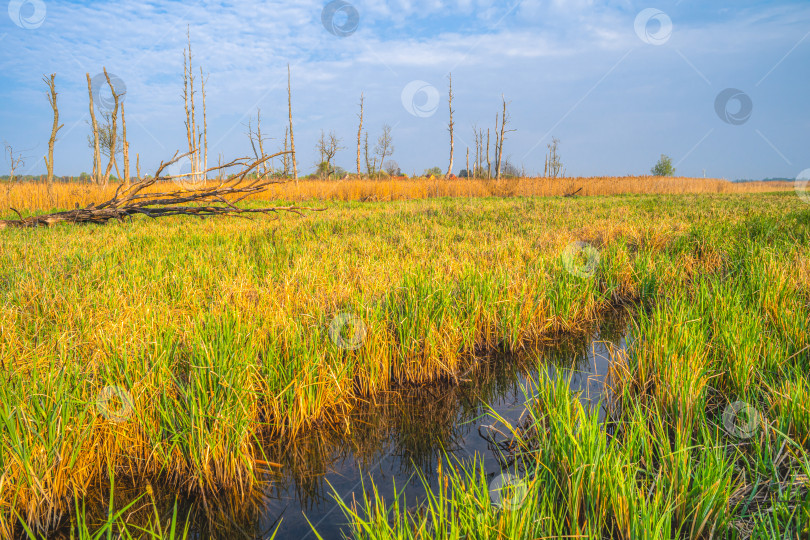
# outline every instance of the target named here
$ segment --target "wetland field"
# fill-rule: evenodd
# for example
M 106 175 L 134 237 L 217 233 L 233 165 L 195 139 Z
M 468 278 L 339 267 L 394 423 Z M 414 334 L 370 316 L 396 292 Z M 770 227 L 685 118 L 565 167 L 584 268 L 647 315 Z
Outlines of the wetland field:
M 793 192 L 676 192 L 563 197 L 559 194 L 449 189 L 424 181 L 424 192 L 398 197 L 389 188 L 348 189 L 344 196 L 303 190 L 292 201 L 321 211 L 269 217 L 202 219 L 186 216 L 1 230 L 0 252 L 0 536 L 8 538 L 189 538 L 533 539 L 808 538 L 810 517 L 810 208 Z M 65 189 L 59 206 L 70 209 L 85 195 Z

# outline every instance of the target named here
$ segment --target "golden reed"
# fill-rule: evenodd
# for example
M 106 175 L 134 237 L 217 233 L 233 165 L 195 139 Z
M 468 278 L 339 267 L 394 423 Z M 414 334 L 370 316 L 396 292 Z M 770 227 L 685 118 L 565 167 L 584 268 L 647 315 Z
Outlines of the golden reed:
M 794 190 L 793 182 L 762 182 L 734 183 L 716 179 L 631 176 L 627 177 L 599 177 L 552 179 L 548 178 L 528 178 L 496 180 L 484 179 L 466 179 L 392 178 L 379 180 L 353 177 L 343 180 L 317 180 L 305 179 L 272 186 L 265 192 L 250 199 L 299 201 L 316 200 L 360 201 L 382 201 L 444 197 L 518 197 L 535 196 L 542 197 L 561 196 L 575 192 L 580 196 L 639 194 L 751 193 Z M 10 185 L 0 185 L 0 212 L 7 214 L 11 208 L 22 212 L 36 212 L 71 208 L 104 201 L 113 197 L 117 184 L 103 188 L 93 184 L 57 183 L 49 189 L 45 183 L 29 182 Z M 181 188 L 169 182 L 154 185 L 147 191 L 169 191 Z

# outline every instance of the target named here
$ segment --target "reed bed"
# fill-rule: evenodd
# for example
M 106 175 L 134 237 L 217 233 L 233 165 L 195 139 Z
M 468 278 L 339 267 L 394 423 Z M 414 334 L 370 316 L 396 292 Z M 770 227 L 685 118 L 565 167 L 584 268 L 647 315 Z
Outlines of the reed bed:
M 271 187 L 266 193 L 251 197 L 255 199 L 277 199 L 297 202 L 314 200 L 329 201 L 384 201 L 448 197 L 516 197 L 537 196 L 541 197 L 560 196 L 576 192 L 580 196 L 641 194 L 754 193 L 792 191 L 795 185 L 791 182 L 758 182 L 736 183 L 714 179 L 629 176 L 628 177 L 548 178 L 524 178 L 495 181 L 490 179 L 400 178 L 374 179 L 353 177 L 343 180 L 319 180 L 305 179 Z M 87 183 L 56 183 L 50 187 L 40 182 L 21 183 L 0 185 L 0 209 L 13 208 L 21 212 L 37 212 L 55 209 L 70 209 L 107 200 L 113 196 L 118 185 L 103 187 Z M 145 192 L 169 190 L 177 187 L 169 182 L 150 187 Z
M 265 459 L 258 440 L 294 438 L 347 415 L 357 400 L 404 382 L 454 381 L 482 351 L 529 352 L 553 337 L 581 335 L 610 306 L 632 302 L 644 308 L 636 335 L 644 336 L 615 377 L 625 425 L 621 447 L 562 437 L 541 441 L 565 468 L 554 471 L 561 492 L 542 492 L 541 517 L 566 508 L 549 526 L 583 535 L 612 529 L 635 538 L 642 525 L 677 531 L 731 530 L 734 495 L 771 500 L 760 488 L 741 493 L 750 452 L 772 452 L 790 436 L 790 458 L 773 455 L 773 465 L 795 476 L 784 488 L 799 494 L 808 443 L 807 383 L 810 285 L 807 208 L 793 193 L 776 194 L 647 195 L 619 198 L 453 198 L 395 201 L 374 206 L 357 202 L 324 202 L 324 213 L 273 220 L 140 219 L 97 226 L 5 231 L 0 242 L 0 360 L 4 369 L 0 385 L 0 535 L 19 533 L 22 522 L 38 535 L 65 526 L 79 501 L 97 491 L 109 478 L 158 481 L 199 498 L 207 509 L 226 496 L 230 506 L 251 503 Z M 721 450 L 711 446 L 721 436 L 708 422 L 717 407 L 736 395 L 757 403 L 773 424 L 767 449 Z M 565 249 L 580 240 L 598 249 L 599 263 L 586 278 L 573 272 Z M 366 330 L 334 331 L 347 313 Z M 757 478 L 774 478 L 767 461 L 755 461 Z M 561 396 L 548 414 L 568 414 Z M 789 501 L 776 525 L 789 522 L 793 506 Z M 645 483 L 638 484 L 637 466 L 646 470 Z M 694 490 L 709 486 L 712 500 Z M 696 443 L 712 450 L 700 458 Z M 598 508 L 605 516 L 586 520 Z
M 407 500 L 383 501 L 374 485 L 367 486 L 365 497 L 353 504 L 341 504 L 359 539 L 562 538 L 678 539 L 683 538 L 761 538 L 802 539 L 810 535 L 810 402 L 807 397 L 810 350 L 810 282 L 806 271 L 810 225 L 807 210 L 782 214 L 752 214 L 741 220 L 691 225 L 690 231 L 661 250 L 639 245 L 633 265 L 641 287 L 628 350 L 616 353 L 610 376 L 609 421 L 600 426 L 595 411 L 585 410 L 563 380 L 542 379 L 527 389 L 529 421 L 513 428 L 513 477 L 504 493 L 509 505 L 494 497 L 493 477 L 486 475 L 480 463 L 452 463 L 440 488 L 428 491 L 427 501 L 416 510 L 406 510 Z

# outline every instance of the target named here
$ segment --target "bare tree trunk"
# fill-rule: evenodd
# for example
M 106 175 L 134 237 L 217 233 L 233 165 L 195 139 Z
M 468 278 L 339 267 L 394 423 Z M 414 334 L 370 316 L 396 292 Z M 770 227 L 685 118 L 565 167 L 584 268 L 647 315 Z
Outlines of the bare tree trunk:
M 194 148 L 194 139 L 195 135 L 192 131 L 192 122 L 191 111 L 189 105 L 190 98 L 189 91 L 189 70 L 188 66 L 190 62 L 190 50 L 188 53 L 184 48 L 184 107 L 186 118 L 185 122 L 187 135 L 188 149 L 188 153 L 193 163 Z M 193 164 L 192 165 L 192 174 L 193 172 Z
M 477 170 L 477 165 L 479 157 L 479 146 L 477 126 L 473 126 L 474 135 L 474 139 L 475 149 L 476 153 L 474 157 L 473 172 L 473 178 L 477 177 L 476 176 Z M 469 147 L 467 151 L 469 155 Z M 468 176 L 469 174 L 469 166 L 468 168 Z
M 359 126 L 357 138 L 357 170 L 358 178 L 361 174 L 361 142 L 363 122 L 364 108 L 364 94 L 361 93 L 360 107 L 359 122 Z
M 136 153 L 136 169 L 137 179 L 140 183 L 141 180 L 141 176 L 139 160 L 139 155 L 140 154 Z
M 43 80 L 48 87 L 49 91 L 47 97 L 53 111 L 53 120 L 52 131 L 49 140 L 48 151 L 48 155 L 45 159 L 48 177 L 47 180 L 49 187 L 53 184 L 53 152 L 56 139 L 57 133 L 64 125 L 59 125 L 59 117 L 57 101 L 57 93 L 55 89 L 55 74 L 51 74 L 49 78 L 43 75 Z
M 292 157 L 293 173 L 296 184 L 298 180 L 298 172 L 294 141 L 293 126 L 291 102 L 291 72 L 289 62 L 288 64 L 288 107 L 289 121 L 290 143 L 290 149 Z
M 487 178 L 491 178 L 491 171 L 490 152 L 489 154 L 490 148 L 490 130 L 488 127 L 487 134 L 486 159 L 487 167 Z
M 470 152 L 469 151 L 469 147 L 467 147 L 466 154 L 466 175 L 469 180 L 470 176 L 469 161 L 469 156 Z
M 453 113 L 452 102 L 453 98 L 452 85 L 452 73 L 449 76 L 449 121 L 450 143 L 450 158 L 447 176 L 448 177 L 452 174 L 454 157 L 454 130 Z
M 127 142 L 124 101 L 121 104 L 122 136 L 123 166 L 124 171 L 123 182 L 128 185 L 130 181 L 130 173 L 129 150 L 129 143 Z
M 260 113 L 260 109 L 257 109 L 257 135 L 259 147 L 260 155 L 259 159 L 264 159 L 265 155 L 263 148 L 263 142 L 261 132 L 261 128 Z M 263 161 L 262 166 L 265 180 L 268 176 L 267 161 Z M 257 173 L 259 172 L 257 168 Z
M 479 128 L 478 141 L 477 160 L 476 169 L 478 176 L 481 176 L 481 172 L 483 167 L 483 130 Z
M 326 143 L 324 130 L 322 128 L 320 138 L 317 145 L 317 148 L 319 152 L 319 159 L 318 166 L 325 161 L 325 157 Z
M 194 182 L 198 180 L 197 174 L 200 170 L 200 155 L 198 143 L 198 135 L 196 121 L 196 114 L 194 100 L 195 91 L 194 90 L 194 77 L 192 61 L 192 53 L 190 37 L 190 30 L 187 26 L 188 52 L 189 93 L 190 94 L 191 124 L 190 130 L 192 134 L 193 144 L 191 159 L 192 165 L 192 178 Z
M 367 175 L 371 176 L 374 172 L 371 164 L 369 153 L 369 147 L 368 132 L 365 133 L 364 148 L 365 158 Z
M 9 181 L 6 190 L 7 197 L 15 181 L 15 172 L 18 167 L 24 165 L 24 159 L 19 154 L 15 156 L 15 153 L 12 146 L 7 143 L 4 143 L 5 152 L 8 156 L 8 161 L 10 169 Z
M 285 126 L 284 150 L 285 153 L 282 158 L 283 162 L 283 174 L 286 179 L 289 175 L 289 156 L 286 152 L 288 151 L 288 146 L 289 128 Z
M 499 126 L 500 118 L 500 113 L 496 113 L 495 138 L 495 168 L 494 172 L 498 171 L 500 166 L 499 161 L 500 157 L 499 136 L 500 124 Z M 496 176 L 497 179 L 497 173 Z
M 110 158 L 104 175 L 104 181 L 103 185 L 107 186 L 109 182 L 109 178 L 114 164 L 117 147 L 117 120 L 119 105 L 119 101 L 120 97 L 113 86 L 110 77 L 105 68 L 102 68 L 114 99 L 114 108 L 111 119 L 109 157 Z
M 498 140 L 497 144 L 496 169 L 496 180 L 500 180 L 501 174 L 502 157 L 503 145 L 504 131 L 506 123 L 506 106 L 504 100 L 504 114 L 501 119 L 500 132 L 495 134 Z
M 500 132 L 498 147 L 498 152 L 496 169 L 496 179 L 500 180 L 501 174 L 501 169 L 503 158 L 503 147 L 506 133 L 515 130 L 506 130 L 506 125 L 509 121 L 509 117 L 507 111 L 507 103 L 504 96 L 502 96 L 503 104 L 503 109 L 501 121 Z
M 203 118 L 204 126 L 203 124 L 204 147 L 204 159 L 202 165 L 202 171 L 208 171 L 208 149 L 207 126 L 206 96 L 205 93 L 205 78 L 203 74 L 202 67 L 200 67 L 201 87 L 201 91 L 203 102 Z M 265 164 L 265 172 L 266 170 L 266 162 Z M 207 180 L 207 178 L 203 178 L 203 180 Z
M 101 185 L 101 174 L 100 169 L 101 165 L 100 152 L 100 140 L 98 126 L 94 111 L 94 102 L 91 78 L 88 72 L 86 76 L 87 81 L 89 98 L 89 110 L 92 123 L 94 142 L 94 152 L 93 175 L 93 179 L 97 185 Z

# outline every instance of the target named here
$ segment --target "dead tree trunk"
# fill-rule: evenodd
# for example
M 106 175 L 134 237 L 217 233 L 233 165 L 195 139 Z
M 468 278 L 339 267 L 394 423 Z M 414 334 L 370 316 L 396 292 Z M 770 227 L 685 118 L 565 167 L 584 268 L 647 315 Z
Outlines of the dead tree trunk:
M 503 104 L 503 108 L 498 145 L 498 151 L 496 161 L 496 179 L 499 180 L 501 176 L 501 170 L 503 155 L 503 146 L 507 130 L 505 129 L 509 119 L 507 111 L 507 102 L 505 101 L 505 97 L 502 96 Z
M 478 138 L 477 161 L 476 165 L 476 169 L 478 176 L 480 176 L 483 168 L 483 130 L 479 128 Z
M 16 154 L 12 146 L 7 143 L 4 143 L 4 147 L 10 169 L 9 180 L 5 187 L 6 195 L 7 199 L 10 195 L 10 192 L 14 185 L 16 177 L 16 172 L 17 168 L 25 165 L 24 159 L 20 154 Z
M 289 128 L 285 126 L 285 132 L 284 145 L 283 149 L 285 153 L 282 157 L 283 169 L 283 175 L 285 178 L 289 177 L 289 154 L 287 154 L 288 146 Z
M 194 89 L 194 77 L 192 59 L 193 60 L 190 37 L 190 30 L 187 26 L 188 54 L 189 94 L 190 112 L 191 122 L 190 131 L 192 135 L 192 153 L 190 157 L 192 164 L 192 179 L 196 181 L 199 179 L 197 175 L 200 171 L 200 155 L 198 143 L 198 135 L 196 121 L 196 113 L 194 99 L 195 92 Z
M 94 141 L 94 152 L 93 175 L 93 180 L 97 185 L 101 185 L 101 174 L 100 169 L 101 165 L 100 150 L 100 140 L 97 120 L 94 111 L 94 101 L 91 78 L 88 72 L 86 74 L 89 99 L 89 110 L 92 124 Z
M 57 93 L 55 89 L 55 74 L 51 74 L 49 78 L 43 75 L 43 80 L 48 87 L 49 92 L 47 96 L 53 111 L 53 120 L 52 131 L 49 139 L 48 150 L 48 155 L 45 159 L 47 171 L 47 182 L 50 187 L 53 183 L 54 172 L 53 159 L 53 154 L 57 133 L 64 125 L 59 125 L 59 115 L 57 101 Z
M 469 159 L 469 147 L 467 147 L 466 154 L 466 176 L 469 180 L 470 176 Z
M 357 137 L 357 173 L 358 177 L 361 176 L 361 141 L 363 124 L 364 106 L 364 94 L 361 93 L 358 134 Z
M 122 135 L 123 168 L 124 170 L 123 179 L 122 179 L 125 184 L 129 184 L 130 180 L 129 144 L 127 138 L 124 101 L 121 104 Z
M 448 170 L 447 175 L 448 178 L 452 174 L 454 158 L 454 130 L 453 113 L 452 102 L 453 98 L 452 85 L 452 73 L 449 76 L 449 121 L 450 143 L 450 157 Z
M 473 126 L 474 137 L 475 151 L 476 153 L 474 157 L 473 168 L 473 178 L 477 177 L 477 166 L 479 159 L 479 144 L 477 127 Z M 467 151 L 469 155 L 469 147 Z M 468 176 L 469 174 L 469 166 L 468 168 Z
M 500 153 L 499 142 L 499 133 L 500 127 L 499 123 L 500 119 L 500 113 L 496 113 L 495 136 L 495 161 L 494 168 L 495 166 L 495 171 L 499 170 L 499 157 Z
M 486 159 L 487 167 L 487 178 L 491 178 L 491 171 L 490 152 L 489 154 L 490 148 L 490 130 L 488 127 L 487 134 Z
M 183 91 L 184 97 L 184 107 L 186 119 L 185 121 L 188 146 L 188 156 L 191 156 L 192 166 L 192 175 L 194 171 L 193 166 L 194 144 L 195 135 L 192 131 L 192 121 L 191 110 L 189 106 L 190 97 L 189 92 L 189 74 L 190 52 L 187 52 L 184 48 L 184 79 L 183 77 L 184 85 Z
M 366 132 L 364 142 L 364 150 L 366 166 L 367 175 L 371 176 L 373 173 L 372 165 L 370 160 L 369 147 L 369 139 L 368 132 Z
M 207 126 L 206 96 L 205 91 L 205 78 L 203 74 L 202 67 L 200 68 L 201 91 L 203 103 L 203 125 L 204 147 L 204 156 L 202 164 L 202 170 L 206 171 L 208 168 L 208 149 Z M 204 182 L 208 178 L 203 178 Z M 265 170 L 266 172 L 266 165 Z
M 294 179 L 297 184 L 298 178 L 298 172 L 294 141 L 293 126 L 291 102 L 291 72 L 289 62 L 288 64 L 288 109 L 289 121 L 290 143 L 290 148 L 292 160 L 293 171 Z
M 109 161 L 104 176 L 104 186 L 108 185 L 110 176 L 113 166 L 117 149 L 117 120 L 119 105 L 120 95 L 117 93 L 105 68 L 103 68 L 104 75 L 109 86 L 114 99 L 114 108 L 111 119 L 111 125 L 109 133 Z
M 263 159 L 265 155 L 263 148 L 263 142 L 262 138 L 261 131 L 260 109 L 257 109 L 257 137 L 259 146 L 260 158 L 258 159 Z M 264 161 L 262 165 L 263 172 L 265 179 L 268 175 L 267 161 Z

